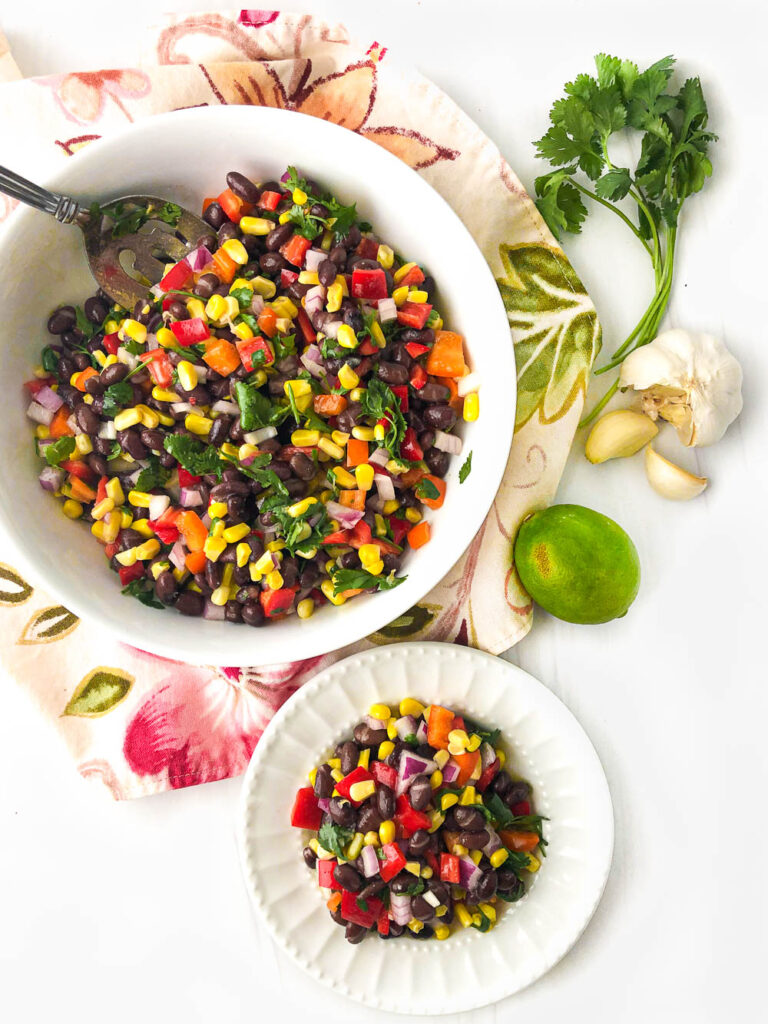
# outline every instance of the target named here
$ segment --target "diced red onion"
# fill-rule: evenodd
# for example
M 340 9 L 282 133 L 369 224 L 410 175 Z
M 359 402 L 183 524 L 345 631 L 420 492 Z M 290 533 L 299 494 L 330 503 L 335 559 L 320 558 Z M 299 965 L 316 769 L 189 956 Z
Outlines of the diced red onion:
M 68 427 L 72 432 L 74 434 L 78 432 L 78 424 L 73 413 L 66 421 Z
M 323 331 L 327 337 L 334 339 L 337 338 L 339 330 L 342 325 L 343 321 L 339 320 L 333 320 L 325 323 L 323 327 Z
M 279 179 L 281 183 L 287 183 L 290 179 L 291 176 L 289 171 L 286 170 L 283 175 Z M 243 13 L 249 13 L 248 11 Z
M 364 846 L 361 852 L 361 857 L 364 876 L 370 878 L 379 873 L 379 863 L 375 847 L 371 845 Z
M 221 399 L 212 404 L 212 411 L 228 415 L 240 415 L 240 408 L 237 403 Z
M 496 850 L 500 849 L 503 844 L 500 838 L 496 832 L 491 826 L 486 824 L 485 828 L 489 833 L 490 837 L 488 842 L 482 849 L 483 852 L 489 859 Z
M 460 771 L 459 766 L 450 759 L 442 769 L 443 776 L 443 780 L 446 785 L 450 785 L 459 778 Z
M 98 431 L 98 437 L 107 440 L 115 440 L 117 432 L 114 421 L 110 421 L 102 422 Z
M 373 465 L 378 466 L 385 466 L 387 462 L 391 459 L 391 453 L 385 448 L 377 448 L 369 457 L 368 461 Z
M 47 386 L 43 386 L 36 394 L 35 398 L 38 403 L 47 409 L 55 411 L 59 409 L 64 403 L 57 393 Z
M 51 444 L 55 443 L 55 438 L 50 437 L 43 439 L 37 439 L 37 446 L 39 454 L 43 454 L 45 449 Z
M 311 247 L 305 254 L 305 269 L 311 272 L 317 271 L 320 264 L 327 258 L 327 254 L 323 250 L 319 250 Z
M 330 803 L 330 799 L 326 797 L 324 798 L 318 798 L 317 804 L 323 812 L 328 812 Z
M 470 373 L 461 378 L 457 382 L 457 393 L 459 397 L 464 397 L 468 394 L 479 391 L 480 385 L 480 376 L 476 373 Z
M 171 403 L 171 410 L 175 413 L 190 413 L 195 411 L 195 407 L 190 403 L 184 402 Z
M 417 739 L 420 744 L 426 744 L 428 737 L 427 724 L 422 717 L 419 722 L 416 734 Z
M 201 245 L 185 256 L 185 262 L 189 265 L 192 270 L 196 272 L 203 270 L 212 263 L 213 259 L 212 255 L 206 247 Z
M 191 508 L 199 506 L 203 504 L 203 499 L 199 490 L 194 487 L 182 487 L 180 494 L 180 504 L 186 508 Z
M 166 494 L 152 495 L 148 510 L 150 520 L 156 520 L 166 511 L 170 504 L 170 497 Z
M 383 513 L 385 502 L 379 495 L 367 498 L 366 507 L 373 512 Z
M 405 780 L 419 774 L 431 774 L 435 771 L 437 767 L 436 763 L 432 760 L 407 749 L 402 749 L 400 758 L 398 774 Z
M 209 528 L 211 524 L 211 518 L 207 511 L 201 518 L 201 520 L 206 527 Z
M 428 904 L 434 908 L 440 907 L 440 901 L 433 891 L 428 890 L 421 894 L 424 899 Z
M 161 288 L 159 283 L 153 285 L 148 291 L 157 298 L 161 297 L 164 293 L 162 288 Z
M 319 326 L 314 323 L 316 315 L 324 310 L 326 291 L 323 286 L 317 285 L 310 289 L 305 296 L 305 310 L 309 318 L 312 322 L 314 326 Z
M 206 381 L 209 375 L 210 371 L 208 367 L 197 364 L 195 364 L 195 369 L 198 380 L 198 382 L 202 382 Z
M 495 761 L 497 756 L 493 747 L 486 741 L 482 745 L 480 749 L 481 757 L 481 766 L 483 771 L 491 765 Z
M 352 528 L 362 519 L 364 514 L 363 510 L 352 509 L 330 500 L 326 505 L 326 510 L 331 518 L 336 519 L 343 529 Z
M 379 299 L 378 308 L 378 318 L 382 323 L 391 321 L 397 319 L 397 307 L 395 301 L 391 298 Z
M 367 714 L 364 718 L 366 725 L 373 730 L 379 730 L 384 727 L 385 722 L 384 724 L 381 720 Z
M 109 462 L 111 472 L 122 472 L 124 471 L 128 474 L 125 478 L 125 483 L 132 485 L 136 483 L 144 466 L 140 464 L 137 469 L 134 464 L 125 462 L 122 458 L 117 458 Z
M 274 426 L 266 426 L 247 433 L 243 435 L 244 441 L 249 444 L 256 445 L 266 440 L 276 436 L 278 432 Z
M 406 736 L 411 735 L 416 733 L 417 726 L 416 719 L 411 715 L 407 715 L 397 719 L 395 726 L 399 737 L 404 740 Z
M 219 606 L 213 603 L 210 599 L 206 599 L 203 612 L 203 618 L 210 620 L 217 620 L 221 621 L 225 619 L 225 610 L 224 606 Z
M 470 889 L 473 883 L 481 873 L 480 869 L 476 866 L 469 856 L 462 856 L 459 860 L 459 871 L 460 885 L 466 890 Z
M 54 492 L 58 490 L 63 484 L 65 477 L 65 472 L 57 467 L 45 466 L 39 476 L 39 481 L 42 488 L 47 491 Z
M 325 372 L 324 368 L 319 361 L 322 357 L 319 348 L 312 344 L 299 358 L 306 370 L 314 377 L 319 379 Z
M 258 316 L 263 310 L 265 306 L 265 301 L 263 296 L 256 292 L 254 292 L 250 306 L 250 311 L 254 316 Z
M 440 430 L 436 430 L 433 445 L 439 450 L 455 455 L 460 455 L 463 446 L 461 438 L 444 432 Z
M 54 417 L 54 411 L 45 407 L 34 401 L 30 403 L 27 409 L 26 415 L 35 422 L 46 426 L 50 424 Z
M 169 554 L 169 560 L 174 567 L 180 570 L 184 570 L 186 553 L 183 542 L 179 539 L 174 544 Z
M 395 499 L 395 491 L 394 484 L 391 477 L 381 474 L 374 474 L 374 481 L 376 485 L 379 498 L 384 502 Z
M 398 925 L 406 926 L 411 919 L 411 898 L 408 894 L 402 893 L 391 893 L 390 898 L 390 908 L 393 919 Z
M 140 361 L 138 357 L 129 352 L 124 347 L 120 346 L 117 351 L 116 356 L 117 360 L 127 366 L 131 369 L 135 369 L 138 365 Z

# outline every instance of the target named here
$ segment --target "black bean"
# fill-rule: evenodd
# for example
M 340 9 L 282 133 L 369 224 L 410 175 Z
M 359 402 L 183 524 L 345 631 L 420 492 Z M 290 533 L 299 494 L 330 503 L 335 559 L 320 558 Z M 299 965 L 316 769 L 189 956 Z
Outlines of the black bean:
M 358 402 L 349 402 L 346 408 L 337 417 L 338 428 L 343 432 L 350 433 L 355 426 L 359 425 L 359 421 L 363 414 L 362 405 Z
M 384 820 L 374 805 L 366 804 L 361 808 L 358 823 L 358 830 L 364 833 L 371 831 L 376 831 Z
M 363 880 L 359 872 L 348 863 L 336 867 L 334 874 L 337 881 L 345 889 L 352 892 L 357 892 L 363 887 Z
M 335 823 L 343 827 L 348 828 L 355 827 L 357 816 L 355 809 L 350 802 L 340 797 L 331 797 L 329 803 L 329 810 L 328 812 Z
M 254 584 L 249 584 L 240 588 L 235 595 L 238 602 L 242 604 L 250 600 L 254 600 L 258 601 L 261 592 L 261 588 Z
M 155 312 L 149 318 L 147 324 L 148 333 L 152 334 L 157 332 L 157 330 L 163 325 L 163 318 L 161 313 Z
M 351 944 L 357 944 L 363 941 L 367 933 L 367 929 L 362 925 L 351 922 L 347 922 L 345 928 L 345 939 Z
M 492 899 L 495 896 L 497 888 L 497 875 L 494 869 L 483 870 L 479 877 L 471 888 L 473 894 L 479 902 L 485 902 Z
M 455 819 L 459 828 L 463 830 L 476 831 L 482 829 L 485 821 L 484 816 L 477 809 L 467 806 L 459 806 L 454 809 Z
M 364 326 L 363 316 L 357 308 L 344 308 L 342 312 L 342 318 L 343 322 L 352 328 L 357 333 L 363 330 Z
M 425 775 L 418 775 L 411 785 L 409 792 L 409 798 L 414 809 L 421 811 L 428 805 L 431 800 L 432 794 L 429 777 Z
M 357 567 L 359 564 L 359 556 L 355 550 L 351 550 L 342 553 L 337 560 L 339 567 L 343 569 L 351 569 Z
M 517 875 L 511 869 L 501 868 L 497 874 L 497 887 L 500 892 L 508 892 L 516 890 L 521 883 Z
M 402 872 L 390 881 L 390 891 L 394 894 L 403 894 L 410 886 L 414 884 L 414 876 L 408 872 Z
M 467 830 L 459 832 L 459 843 L 471 850 L 482 849 L 489 843 L 490 836 L 487 830 L 483 829 L 477 831 L 471 831 Z
M 414 832 L 409 841 L 409 855 L 419 856 L 425 852 L 429 847 L 430 843 L 430 836 L 427 830 L 423 829 L 419 829 Z
M 88 455 L 86 460 L 91 470 L 99 476 L 103 476 L 107 475 L 109 467 L 106 458 L 95 451 Z
M 399 766 L 400 755 L 403 748 L 403 743 L 399 738 L 394 740 L 394 748 L 386 758 L 385 763 L 389 766 L 397 769 Z
M 219 229 L 217 234 L 218 240 L 220 245 L 229 240 L 239 238 L 240 232 L 237 225 L 227 220 Z
M 86 300 L 83 307 L 86 318 L 92 323 L 99 325 L 106 319 L 109 311 L 108 305 L 101 299 L 97 296 L 93 296 Z
M 221 207 L 216 201 L 209 205 L 204 213 L 202 219 L 212 226 L 214 229 L 218 230 L 226 220 L 226 215 Z
M 244 247 L 249 254 L 252 255 L 263 250 L 263 245 L 262 238 L 259 236 L 248 234 L 243 235 L 241 240 Z
M 206 563 L 204 572 L 205 580 L 212 591 L 220 587 L 223 570 L 219 562 L 211 562 L 209 559 Z
M 347 250 L 342 246 L 334 246 L 329 253 L 329 259 L 334 263 L 336 267 L 342 267 L 345 265 L 347 257 Z
M 366 899 L 370 897 L 375 896 L 386 886 L 382 879 L 374 879 L 367 883 L 360 892 L 360 898 Z
M 317 861 L 317 857 L 313 850 L 307 845 L 302 852 L 303 858 L 307 867 L 314 869 Z
M 512 780 L 508 773 L 504 771 L 500 771 L 492 781 L 490 788 L 495 793 L 503 799 L 510 790 L 512 786 Z
M 275 275 L 288 266 L 287 262 L 282 255 L 277 252 L 269 251 L 259 256 L 259 265 L 261 270 L 265 273 L 271 276 Z
M 189 317 L 189 313 L 185 304 L 179 300 L 175 300 L 169 304 L 168 311 L 170 313 L 174 320 L 187 320 Z
M 259 600 L 248 599 L 242 606 L 242 617 L 244 622 L 248 625 L 258 627 L 264 625 L 264 612 Z
M 59 360 L 56 370 L 56 374 L 60 382 L 68 385 L 69 379 L 75 371 L 74 363 L 70 355 L 62 355 Z M 92 380 L 97 378 L 88 378 Z
M 529 784 L 522 780 L 513 781 L 509 789 L 503 797 L 505 803 L 511 808 L 516 804 L 522 801 L 526 801 L 530 794 L 531 788 Z
M 149 453 L 147 448 L 143 443 L 138 432 L 132 428 L 118 432 L 118 438 L 121 448 L 129 453 L 136 461 L 146 459 Z
M 448 906 L 451 900 L 451 896 L 448 886 L 442 881 L 436 878 L 432 878 L 427 881 L 428 890 L 433 893 L 442 905 Z
M 162 451 L 159 456 L 159 461 L 162 466 L 167 469 L 171 469 L 175 467 L 176 461 L 173 455 L 168 452 Z
M 175 604 L 175 608 L 182 614 L 186 616 L 198 616 L 202 615 L 204 607 L 204 599 L 202 595 L 188 590 L 181 593 L 177 598 Z
M 91 360 L 87 354 L 83 352 L 77 352 L 72 357 L 75 367 L 79 372 L 92 365 L 91 364 Z
M 225 606 L 225 617 L 226 621 L 234 622 L 238 623 L 242 622 L 242 610 L 239 604 L 230 601 Z
M 227 185 L 237 196 L 249 203 L 254 204 L 258 202 L 262 191 L 253 182 L 240 172 L 234 171 L 230 171 L 226 176 Z
M 388 739 L 386 729 L 373 729 L 364 722 L 358 724 L 355 728 L 353 734 L 356 743 L 365 748 L 370 748 L 377 747 Z
M 381 361 L 378 366 L 378 377 L 387 384 L 392 385 L 399 385 L 406 384 L 410 378 L 406 367 L 394 362 L 387 362 Z
M 419 400 L 429 403 L 447 403 L 450 397 L 450 392 L 448 388 L 435 382 L 429 381 L 419 392 Z
M 248 483 L 235 480 L 226 480 L 212 488 L 210 494 L 211 501 L 227 501 L 230 496 L 237 495 L 246 495 L 250 493 L 250 488 Z
M 100 421 L 98 417 L 86 403 L 82 402 L 75 407 L 75 419 L 82 432 L 86 434 L 96 434 L 99 429 Z
M 295 452 L 289 460 L 289 465 L 294 474 L 301 480 L 307 481 L 311 479 L 315 476 L 316 470 L 315 462 L 302 452 Z
M 424 410 L 423 417 L 425 424 L 432 428 L 444 431 L 448 430 L 455 424 L 457 417 L 456 412 L 448 405 L 437 404 L 428 407 Z
M 88 378 L 85 383 L 85 392 L 93 396 L 102 395 L 107 386 L 100 376 L 95 375 Z
M 310 215 L 323 219 L 327 219 L 330 214 L 328 207 L 322 203 L 314 203 L 310 208 Z
M 289 240 L 293 233 L 293 224 L 287 223 L 275 228 L 265 236 L 265 243 L 266 249 L 270 252 L 275 252 L 284 244 Z
M 383 820 L 390 820 L 393 816 L 395 812 L 395 797 L 393 791 L 382 784 L 377 787 L 376 794 L 376 808 Z
M 329 799 L 335 787 L 335 782 L 331 774 L 332 770 L 329 765 L 325 764 L 319 767 L 315 776 L 314 791 L 315 797 Z
M 211 594 L 214 588 L 210 587 L 206 579 L 204 572 L 193 574 L 193 579 L 205 597 L 209 597 Z
M 92 440 L 94 450 L 98 455 L 105 456 L 111 454 L 112 448 L 114 441 L 104 438 L 97 437 Z
M 424 922 L 429 920 L 434 916 L 435 910 L 420 894 L 412 898 L 411 905 L 411 913 L 416 919 Z
M 404 343 L 398 342 L 391 346 L 391 352 L 390 357 L 392 361 L 410 369 L 413 360 Z M 423 398 L 423 389 L 419 394 L 419 398 Z M 449 393 L 446 388 L 446 398 Z
M 308 485 L 305 481 L 293 478 L 285 481 L 285 486 L 291 498 L 300 498 L 305 496 L 308 489 Z
M 430 302 L 436 289 L 435 279 L 430 275 L 426 275 L 423 282 L 418 286 L 420 290 L 426 291 Z
M 447 452 L 442 451 L 436 448 L 431 448 L 425 452 L 425 461 L 431 473 L 439 477 L 444 477 L 449 467 L 450 457 Z
M 65 347 L 72 348 L 77 348 L 81 346 L 85 340 L 83 334 L 78 330 L 65 330 L 61 337 L 62 342 Z
M 50 316 L 47 325 L 48 332 L 54 335 L 61 335 L 73 328 L 76 322 L 76 316 L 74 307 L 69 305 L 58 307 Z
M 338 270 L 337 265 L 330 259 L 326 257 L 319 265 L 317 271 L 318 277 L 320 284 L 327 288 L 334 283 Z
M 399 336 L 400 340 L 405 343 L 433 344 L 434 340 L 434 332 L 430 327 L 423 330 L 412 328 L 406 328 Z
M 221 284 L 219 279 L 214 273 L 206 273 L 199 278 L 194 288 L 195 294 L 206 300 L 212 296 L 215 290 Z
M 163 571 L 157 578 L 155 582 L 155 593 L 157 597 L 163 604 L 170 605 L 174 603 L 178 589 L 178 584 L 171 571 Z
M 145 428 L 141 430 L 140 437 L 142 441 L 148 449 L 160 452 L 164 451 L 163 445 L 164 437 L 164 432 L 155 428 Z
M 211 404 L 211 396 L 208 390 L 203 385 L 198 385 L 191 391 L 186 393 L 186 400 L 192 404 L 202 406 Z

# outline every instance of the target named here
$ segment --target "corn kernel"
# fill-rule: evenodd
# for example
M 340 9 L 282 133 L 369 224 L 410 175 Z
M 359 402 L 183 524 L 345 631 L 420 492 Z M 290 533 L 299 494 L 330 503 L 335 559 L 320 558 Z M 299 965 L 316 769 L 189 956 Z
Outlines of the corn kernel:
M 224 315 L 227 309 L 227 305 L 224 300 L 223 296 L 214 293 L 209 299 L 205 307 L 205 312 L 208 317 L 213 320 L 220 320 Z
M 300 284 L 319 285 L 319 280 L 318 275 L 316 271 L 311 271 L 305 270 L 299 272 L 298 281 Z
M 275 283 L 269 279 L 261 276 L 258 276 L 253 279 L 254 290 L 267 301 L 275 297 L 277 291 Z
M 357 832 L 354 835 L 352 840 L 347 847 L 345 851 L 345 857 L 349 860 L 355 860 L 360 855 L 364 842 L 364 837 L 363 833 Z
M 229 598 L 229 587 L 223 585 L 213 590 L 210 599 L 214 605 L 221 607 L 225 606 Z
M 99 540 L 103 543 L 107 543 L 104 540 L 104 523 L 100 521 L 96 521 L 91 525 L 90 529 L 92 534 Z
M 244 265 L 248 263 L 248 253 L 243 244 L 239 239 L 232 238 L 225 241 L 221 247 L 232 260 L 239 265 Z
M 339 768 L 335 768 L 331 770 L 331 775 L 335 782 L 340 782 L 344 777 L 344 775 Z
M 476 393 L 472 393 L 464 397 L 462 416 L 466 422 L 473 422 L 477 420 L 479 416 L 479 395 Z
M 470 781 L 474 782 L 475 781 L 479 780 L 482 774 L 482 763 L 481 758 L 478 758 L 476 762 L 475 766 L 470 776 Z
M 384 348 L 387 344 L 385 335 L 378 321 L 372 321 L 370 328 L 370 332 L 373 339 L 379 348 Z
M 248 340 L 254 337 L 254 332 L 244 320 L 239 323 L 231 325 L 232 332 L 241 340 Z
M 329 579 L 325 579 L 321 584 L 320 589 L 329 602 L 336 606 L 342 605 L 347 600 L 342 594 L 334 595 L 334 587 L 332 581 Z
M 152 528 L 146 519 L 134 521 L 131 527 L 143 537 L 150 538 L 154 535 Z M 122 529 L 122 522 L 121 527 Z
M 384 503 L 383 510 L 384 515 L 391 515 L 398 511 L 399 507 L 399 502 L 395 500 L 389 500 Z
M 469 852 L 467 847 L 459 843 L 455 843 L 452 849 L 452 853 L 457 856 L 467 856 Z
M 447 793 L 442 796 L 441 801 L 440 810 L 445 811 L 458 803 L 458 798 L 456 794 L 452 793 Z
M 156 556 L 160 550 L 160 543 L 157 539 L 153 538 L 147 540 L 142 544 L 135 548 L 137 560 L 150 560 Z
M 357 402 L 362 401 L 367 389 L 358 387 L 353 387 L 349 394 L 350 400 Z
M 404 698 L 399 705 L 399 710 L 402 717 L 409 715 L 418 718 L 425 712 L 425 706 L 418 701 L 412 698 Z
M 532 854 L 528 853 L 528 859 L 527 870 L 532 873 L 538 871 L 540 867 L 541 863 L 539 859 Z
M 315 447 L 320 439 L 320 432 L 317 430 L 304 430 L 301 429 L 293 431 L 291 438 L 291 443 L 298 447 Z
M 480 736 L 476 734 L 472 734 L 469 738 L 466 748 L 468 752 L 473 752 L 477 750 L 482 744 L 482 740 Z
M 438 790 L 442 786 L 443 782 L 443 773 L 438 768 L 430 775 L 430 785 L 433 790 Z
M 281 225 L 291 222 L 291 211 L 286 210 L 279 214 L 278 223 Z
M 256 562 L 255 565 L 256 570 L 261 573 L 272 571 L 273 565 L 272 553 L 269 551 L 265 551 Z
M 389 269 L 392 267 L 394 260 L 394 252 L 392 248 L 385 244 L 379 244 L 376 258 L 380 265 L 385 269 Z
M 409 272 L 418 265 L 414 262 L 409 262 L 404 264 L 394 272 L 393 277 L 394 283 L 397 284 L 407 276 Z
M 368 770 L 370 762 L 370 756 L 371 752 L 370 748 L 366 748 L 361 750 L 358 758 L 358 766 Z
M 211 519 L 217 519 L 226 517 L 228 510 L 227 504 L 224 502 L 219 502 L 215 501 L 210 503 L 208 507 L 208 513 Z
M 237 545 L 236 552 L 236 563 L 238 568 L 243 568 L 248 564 L 252 550 L 249 544 L 245 543 L 241 543 Z
M 204 304 L 200 298 L 191 298 L 186 301 L 186 307 L 189 314 L 190 318 L 199 319 L 207 321 L 207 317 Z
M 378 847 L 380 844 L 380 840 L 378 832 L 374 831 L 370 831 L 365 834 L 364 839 L 364 845 Z
M 433 757 L 433 759 L 440 769 L 444 768 L 448 761 L 450 756 L 447 750 L 443 749 L 444 750 L 438 750 Z
M 341 467 L 335 467 L 332 471 L 338 483 L 344 488 L 356 488 L 356 480 L 354 476 L 345 469 Z
M 213 419 L 194 413 L 188 413 L 185 418 L 185 428 L 194 434 L 203 436 L 209 433 L 213 425 Z
M 433 933 L 435 938 L 441 941 L 446 939 L 450 936 L 451 932 L 449 927 L 441 924 L 434 927 Z
M 424 303 L 428 302 L 429 297 L 427 292 L 417 288 L 410 288 L 408 295 L 408 300 L 413 302 Z
M 489 859 L 491 864 L 494 869 L 498 868 L 507 860 L 509 855 L 507 850 L 502 847 L 494 852 Z
M 145 344 L 147 337 L 147 329 L 145 325 L 133 319 L 127 319 L 123 321 L 121 328 L 121 333 L 125 335 L 140 344 Z
M 84 511 L 83 506 L 80 502 L 73 499 L 68 499 L 63 504 L 62 509 L 63 513 L 66 517 L 74 520 L 82 516 Z
M 463 791 L 460 798 L 459 803 L 462 806 L 473 806 L 476 802 L 476 791 L 474 786 L 466 786 Z
M 343 296 L 341 285 L 334 282 L 327 290 L 327 295 L 326 310 L 329 312 L 337 312 L 341 307 Z
M 392 293 L 392 297 L 398 307 L 402 306 L 408 297 L 408 286 L 400 286 L 402 287 L 395 288 Z
M 343 458 L 344 454 L 344 449 L 336 444 L 329 438 L 323 436 L 318 443 L 318 448 L 323 452 L 332 458 L 337 459 Z
M 159 415 L 157 411 L 152 409 L 144 404 L 140 404 L 135 407 L 139 414 L 141 419 L 141 423 L 145 428 L 153 429 L 157 427 L 160 421 Z
M 414 918 L 409 921 L 407 926 L 412 933 L 417 934 L 423 930 L 424 923 Z
M 153 564 L 150 568 L 151 575 L 156 580 L 164 571 L 169 571 L 171 567 L 170 562 L 165 561 L 161 561 Z
M 504 751 L 500 748 L 495 748 L 494 751 L 499 762 L 499 767 L 503 768 L 506 762 L 506 755 Z
M 283 577 L 279 570 L 274 570 L 266 575 L 266 581 L 269 588 L 274 591 L 279 590 L 282 588 L 284 581 Z
M 350 799 L 355 802 L 361 802 L 367 799 L 375 793 L 375 780 L 366 780 L 355 783 L 351 786 L 349 791 Z
M 239 228 L 244 234 L 251 235 L 264 236 L 270 233 L 274 228 L 274 224 L 271 220 L 264 218 L 245 216 L 239 222 Z
M 359 377 L 355 371 L 347 364 L 345 363 L 338 372 L 338 377 L 340 385 L 347 389 L 354 389 L 359 383 Z
M 317 768 L 313 767 L 308 774 L 308 780 L 310 784 L 314 787 L 315 782 L 317 773 Z
M 270 553 L 278 555 L 278 560 L 281 560 L 282 555 L 278 554 L 286 547 L 285 540 L 276 539 L 268 543 L 266 549 Z
M 470 850 L 469 856 L 475 865 L 479 864 L 482 858 L 483 854 L 482 850 Z
M 421 512 L 415 508 L 409 508 L 405 510 L 405 518 L 410 522 L 415 524 L 421 521 L 423 517 Z
M 431 823 L 429 830 L 428 828 L 429 833 L 434 833 L 445 823 L 445 816 L 441 813 L 434 809 L 428 812 Z
M 244 523 L 240 523 L 227 528 L 223 532 L 223 539 L 228 543 L 236 543 L 244 539 L 251 532 L 249 524 Z
M 375 440 L 374 428 L 357 426 L 352 429 L 352 435 L 355 439 L 371 442 Z
M 156 337 L 159 345 L 165 348 L 176 348 L 176 341 L 175 336 L 171 330 L 166 327 L 160 327 L 156 333 Z
M 272 306 L 278 317 L 287 318 L 292 320 L 296 318 L 298 314 L 298 307 L 293 303 L 289 297 L 285 295 L 281 295 L 272 302 Z
M 368 711 L 369 716 L 381 721 L 387 721 L 391 716 L 391 709 L 382 703 L 378 703 L 371 706 Z
M 405 870 L 412 874 L 417 878 L 421 876 L 421 864 L 417 861 L 407 861 L 404 866 L 404 870 Z
M 118 553 L 115 557 L 120 564 L 125 567 L 129 567 L 135 564 L 137 560 L 137 548 L 135 547 Z
M 232 584 L 234 573 L 234 566 L 231 562 L 224 565 L 222 580 L 223 585 L 228 586 Z
M 39 424 L 35 429 L 35 433 L 37 438 L 42 439 L 47 439 L 50 435 L 50 431 L 47 425 Z
M 377 544 L 362 544 L 358 550 L 358 554 L 361 561 L 364 566 L 379 559 L 380 557 L 380 550 Z M 372 716 L 387 719 L 391 716 L 390 709 L 378 704 L 373 706 L 386 711 L 386 714 L 376 715 L 372 712 L 369 712 Z
M 340 770 L 341 766 L 341 762 L 340 758 L 329 758 L 326 763 L 332 768 L 330 769 L 336 769 Z
M 109 479 L 106 485 L 106 495 L 113 500 L 114 505 L 122 505 L 125 500 L 124 492 L 119 479 L 115 477 Z
M 380 761 L 385 761 L 388 756 L 395 750 L 394 743 L 389 740 L 386 740 L 381 743 L 378 749 L 377 758 Z
M 93 451 L 93 446 L 89 436 L 87 434 L 81 433 L 75 436 L 76 449 L 79 454 L 86 455 Z
M 114 421 L 116 430 L 121 430 L 126 429 L 139 423 L 141 419 L 140 412 L 135 408 L 129 408 L 121 411 L 115 416 Z
M 375 535 L 384 539 L 387 535 L 387 523 L 380 513 L 376 512 L 374 516 Z
M 175 403 L 181 401 L 181 396 L 174 392 L 157 386 L 152 389 L 152 397 L 157 401 L 162 402 Z
M 386 728 L 388 739 L 394 741 L 398 736 L 396 725 L 396 720 L 394 717 L 390 717 L 386 724 Z
M 339 327 L 336 340 L 339 346 L 348 349 L 353 349 L 357 348 L 359 343 L 355 331 L 347 324 L 343 324 Z
M 308 197 L 307 193 L 299 187 L 293 189 L 291 198 L 294 204 L 298 205 L 302 205 L 306 204 Z
M 221 537 L 209 536 L 205 541 L 203 549 L 206 556 L 211 562 L 216 562 L 228 545 Z
M 373 484 L 374 476 L 374 470 L 372 466 L 367 464 L 360 464 L 355 469 L 355 475 L 357 486 L 360 490 L 366 491 L 370 490 Z
M 115 508 L 115 501 L 111 498 L 107 497 L 93 506 L 91 512 L 93 519 L 98 520 L 105 518 L 105 516 Z
M 384 441 L 386 434 L 386 430 L 383 424 L 377 423 L 373 429 L 374 435 L 374 439 L 378 441 Z

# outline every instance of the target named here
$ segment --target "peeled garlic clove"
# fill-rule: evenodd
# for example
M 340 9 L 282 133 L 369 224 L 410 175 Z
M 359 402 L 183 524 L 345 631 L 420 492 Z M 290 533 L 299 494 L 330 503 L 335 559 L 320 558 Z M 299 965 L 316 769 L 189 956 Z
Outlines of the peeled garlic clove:
M 699 495 L 706 487 L 708 482 L 707 478 L 699 477 L 692 474 L 668 460 L 655 451 L 649 443 L 645 453 L 645 467 L 648 480 L 655 491 L 664 497 L 673 500 L 689 500 Z
M 592 429 L 586 442 L 585 455 L 591 463 L 598 464 L 613 458 L 630 456 L 636 453 L 658 433 L 658 427 L 647 415 L 629 410 L 617 410 L 608 413 L 598 420 Z

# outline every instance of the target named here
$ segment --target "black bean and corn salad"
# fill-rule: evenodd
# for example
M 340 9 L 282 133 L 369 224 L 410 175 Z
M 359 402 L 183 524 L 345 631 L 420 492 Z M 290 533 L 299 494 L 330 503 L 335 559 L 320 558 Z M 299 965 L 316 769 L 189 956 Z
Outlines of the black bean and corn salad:
M 42 486 L 60 499 L 66 517 L 87 520 L 126 593 L 153 607 L 173 606 L 183 614 L 258 625 L 294 613 L 306 619 L 325 601 L 340 605 L 357 594 L 393 588 L 406 578 L 397 574 L 405 547 L 419 548 L 431 539 L 424 510 L 442 506 L 450 457 L 461 453 L 462 442 L 452 431 L 459 416 L 470 422 L 478 417 L 477 379 L 466 366 L 462 335 L 446 330 L 434 303 L 435 283 L 417 263 L 402 260 L 347 206 L 291 168 L 280 181 L 257 185 L 239 172 L 229 172 L 225 191 L 202 205 L 210 230 L 133 311 L 117 307 L 100 291 L 79 307 L 64 305 L 49 315 L 48 330 L 54 336 L 26 388 L 32 397 L 27 414 L 35 420 Z M 104 228 L 116 237 L 159 215 L 172 225 L 182 211 L 168 203 L 160 212 L 104 207 Z M 461 482 L 471 469 L 471 452 L 461 469 Z
M 302 852 L 307 866 L 315 872 L 333 920 L 344 927 L 347 940 L 357 944 L 371 931 L 384 938 L 409 937 L 447 939 L 454 925 L 488 931 L 496 922 L 501 902 L 515 902 L 525 894 L 525 879 L 538 870 L 546 842 L 542 834 L 543 817 L 531 812 L 531 785 L 504 772 L 505 755 L 498 746 L 499 730 L 489 731 L 446 708 L 407 698 L 400 702 L 397 718 L 389 706 L 377 703 L 354 729 L 353 737 L 339 744 L 332 757 L 309 773 L 309 785 L 298 790 L 291 815 L 291 825 L 316 833 Z

